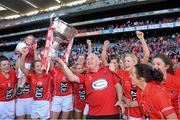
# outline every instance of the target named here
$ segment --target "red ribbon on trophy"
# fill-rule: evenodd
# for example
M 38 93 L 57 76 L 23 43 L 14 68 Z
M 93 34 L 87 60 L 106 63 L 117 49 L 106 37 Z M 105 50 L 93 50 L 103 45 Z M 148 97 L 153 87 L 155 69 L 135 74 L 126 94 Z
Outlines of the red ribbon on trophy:
M 68 62 L 69 56 L 71 52 L 71 50 L 73 43 L 75 35 L 77 32 L 77 30 L 76 29 L 65 22 L 56 17 L 57 18 L 53 19 L 53 14 L 51 17 L 51 24 L 49 28 L 48 29 L 48 33 L 47 35 L 45 47 L 42 53 L 42 59 L 43 69 L 45 69 L 47 74 L 48 70 L 49 72 L 50 67 L 50 63 L 52 58 L 59 56 L 56 53 L 57 50 L 61 42 L 64 41 L 68 42 L 68 45 L 63 57 L 63 58 L 67 64 Z

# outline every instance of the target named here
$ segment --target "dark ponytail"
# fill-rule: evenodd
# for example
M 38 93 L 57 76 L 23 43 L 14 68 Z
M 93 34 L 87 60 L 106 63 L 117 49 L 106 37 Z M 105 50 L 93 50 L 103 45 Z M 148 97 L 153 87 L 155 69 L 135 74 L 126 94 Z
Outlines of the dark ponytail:
M 152 67 L 146 64 L 137 64 L 135 65 L 136 73 L 138 78 L 142 77 L 146 79 L 145 80 L 147 83 L 153 81 L 157 82 L 158 83 L 162 82 L 163 80 L 163 75 L 161 71 L 153 69 Z
M 153 69 L 152 72 L 152 76 L 153 80 L 156 80 L 158 82 L 162 82 L 163 80 L 163 73 L 159 70 Z

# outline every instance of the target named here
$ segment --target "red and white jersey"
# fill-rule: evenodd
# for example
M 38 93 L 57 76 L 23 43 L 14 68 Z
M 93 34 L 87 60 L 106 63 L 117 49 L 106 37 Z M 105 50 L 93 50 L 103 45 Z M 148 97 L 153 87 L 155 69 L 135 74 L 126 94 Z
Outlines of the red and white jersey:
M 65 96 L 71 94 L 72 94 L 72 88 L 70 80 L 67 79 L 67 78 L 61 70 L 60 68 L 54 68 L 53 71 L 54 75 L 53 84 L 54 88 L 53 86 L 53 95 L 60 96 Z
M 17 73 L 13 70 L 12 69 L 9 73 L 9 78 L 6 78 L 2 73 L 1 71 L 0 74 L 0 101 L 9 101 L 15 99 L 16 90 L 16 86 L 18 81 L 16 74 Z
M 132 85 L 132 82 L 129 76 L 129 73 L 126 71 L 122 70 L 118 70 L 117 69 L 116 74 L 122 78 L 120 81 L 121 85 L 122 85 L 123 93 L 124 96 L 132 101 L 135 101 L 137 96 L 137 89 L 140 89 L 138 88 L 137 87 Z M 142 117 L 139 107 L 130 107 L 125 109 L 125 113 L 130 116 L 133 117 L 139 118 Z
M 144 115 L 144 119 L 149 119 L 147 120 L 154 119 L 165 119 L 166 117 L 167 116 L 175 112 L 172 105 L 168 95 L 166 91 L 163 90 L 160 86 L 155 83 L 151 82 L 153 83 L 148 83 L 144 91 L 138 90 L 139 95 L 138 93 L 137 100 L 139 105 L 142 113 Z
M 52 92 L 51 94 L 52 90 L 50 89 L 52 89 L 52 85 L 53 77 L 52 73 L 50 71 L 47 75 L 45 72 L 46 71 L 43 71 L 41 76 L 38 76 L 35 72 L 31 71 L 30 71 L 27 77 L 32 88 L 32 93 L 34 101 L 35 100 L 50 100 L 51 98 Z
M 161 83 L 160 86 L 164 89 L 162 90 L 166 90 L 168 93 L 171 100 L 172 106 L 174 107 L 174 111 L 175 110 L 178 117 L 180 120 L 180 98 L 179 100 L 180 96 L 180 78 L 177 77 L 173 75 L 169 74 L 167 74 L 167 76 L 166 81 Z
M 107 66 L 106 68 L 102 68 L 97 72 L 96 73 L 80 74 L 78 75 L 80 79 L 80 83 L 84 83 L 86 88 L 87 97 L 86 101 L 89 105 L 89 110 L 88 115 L 96 116 L 109 115 L 119 114 L 119 108 L 115 106 L 115 102 L 116 103 L 118 99 L 116 95 L 115 85 L 119 82 L 118 81 L 117 79 L 109 69 Z

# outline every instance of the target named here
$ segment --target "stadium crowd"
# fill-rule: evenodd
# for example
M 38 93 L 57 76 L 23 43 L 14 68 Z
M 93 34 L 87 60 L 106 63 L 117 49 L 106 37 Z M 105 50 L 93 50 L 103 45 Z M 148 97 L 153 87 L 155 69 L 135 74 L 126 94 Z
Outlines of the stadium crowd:
M 110 29 L 114 29 L 126 27 L 138 26 L 147 25 L 156 24 L 165 23 L 178 22 L 180 21 L 180 17 L 174 18 L 175 17 L 168 18 L 166 17 L 162 19 L 162 18 L 157 19 L 159 18 L 153 19 L 155 18 L 151 19 L 149 18 L 148 20 L 144 19 L 138 21 L 135 19 L 129 20 L 129 19 L 125 21 L 124 20 L 122 21 L 118 21 L 114 23 L 102 24 L 99 25 L 95 27 L 93 26 L 82 28 L 78 29 L 78 32 L 81 33 L 90 32 L 104 30 Z
M 170 59 L 172 59 L 173 64 L 179 64 L 178 62 L 180 58 L 180 34 L 178 33 L 176 33 L 176 34 L 160 36 L 158 37 L 152 37 L 146 38 L 146 41 L 148 45 L 149 49 L 151 53 L 150 56 L 150 60 L 156 56 L 158 54 L 163 54 L 167 55 Z M 120 57 L 123 55 L 124 55 L 129 52 L 132 52 L 140 58 L 144 57 L 143 56 L 142 46 L 139 43 L 138 39 L 134 37 L 130 37 L 132 38 L 112 38 L 108 39 L 113 42 L 112 43 L 111 42 L 107 51 L 108 56 L 115 55 Z M 79 43 L 77 44 L 79 45 L 74 45 L 72 49 L 72 51 L 70 59 L 71 61 L 75 61 L 78 55 L 83 54 L 87 55 L 88 48 L 87 44 Z M 92 49 L 94 53 L 98 55 L 100 57 L 102 52 L 102 48 L 103 44 L 99 41 L 97 39 L 93 45 Z M 66 48 L 60 48 L 61 53 L 62 55 L 62 51 Z

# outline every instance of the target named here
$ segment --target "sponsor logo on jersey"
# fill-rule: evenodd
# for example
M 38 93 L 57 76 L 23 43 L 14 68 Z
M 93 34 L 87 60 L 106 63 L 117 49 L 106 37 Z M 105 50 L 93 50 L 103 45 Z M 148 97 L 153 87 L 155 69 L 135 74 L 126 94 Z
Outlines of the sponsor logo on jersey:
M 108 85 L 108 81 L 107 83 L 106 79 L 99 79 L 95 81 L 92 83 L 92 88 L 95 90 L 100 90 L 105 89 Z

